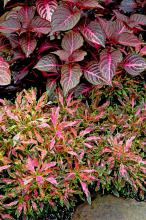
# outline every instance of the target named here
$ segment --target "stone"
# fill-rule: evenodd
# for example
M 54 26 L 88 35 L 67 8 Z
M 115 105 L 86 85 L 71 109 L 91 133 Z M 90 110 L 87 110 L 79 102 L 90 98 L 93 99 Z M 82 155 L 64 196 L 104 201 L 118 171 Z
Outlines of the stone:
M 134 199 L 130 199 L 118 198 L 111 195 L 105 196 L 100 196 L 98 195 L 96 199 L 93 201 L 91 206 L 87 204 L 83 204 L 77 207 L 77 208 L 74 215 L 73 214 L 72 220 L 146 220 L 146 202 L 138 202 Z

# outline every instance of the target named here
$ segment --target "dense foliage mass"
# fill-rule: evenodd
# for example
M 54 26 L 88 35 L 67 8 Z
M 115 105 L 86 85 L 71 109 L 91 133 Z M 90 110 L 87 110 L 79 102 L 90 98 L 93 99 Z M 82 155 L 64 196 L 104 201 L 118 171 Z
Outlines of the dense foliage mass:
M 56 208 L 57 204 L 68 206 L 73 205 L 74 198 L 77 196 L 82 199 L 86 197 L 89 203 L 91 203 L 90 189 L 106 191 L 112 192 L 116 195 L 129 195 L 138 193 L 143 199 L 145 188 L 146 167 L 145 152 L 145 148 L 146 140 L 144 135 L 146 131 L 146 125 L 144 122 L 146 118 L 146 105 L 144 101 L 146 85 L 142 82 L 118 77 L 114 83 L 114 89 L 109 87 L 105 89 L 95 89 L 89 94 L 90 99 L 85 103 L 79 99 L 75 100 L 70 95 L 67 99 L 63 99 L 62 92 L 58 91 L 57 102 L 48 103 L 47 92 L 37 101 L 36 96 L 36 90 L 32 89 L 28 91 L 25 90 L 18 94 L 14 104 L 6 100 L 0 100 L 0 182 L 1 188 L 0 201 L 0 213 L 1 219 L 37 219 L 44 208 L 48 206 Z
M 101 85 L 112 85 L 112 79 L 117 73 L 123 69 L 133 76 L 140 74 L 146 69 L 146 64 L 145 59 L 141 56 L 146 55 L 146 48 L 143 37 L 144 26 L 146 26 L 146 16 L 140 13 L 145 11 L 146 2 L 138 0 L 123 1 L 105 0 L 64 0 L 60 1 L 54 0 L 43 0 L 21 1 L 4 0 L 4 10 L 0 20 L 0 84 L 2 87 L 11 83 L 17 85 L 26 78 L 28 84 L 38 81 L 40 74 L 47 85 L 47 89 L 52 93 L 57 86 L 61 86 L 65 95 L 78 86 L 82 88 L 80 82 L 84 82 L 84 88 L 88 89 L 92 86 Z

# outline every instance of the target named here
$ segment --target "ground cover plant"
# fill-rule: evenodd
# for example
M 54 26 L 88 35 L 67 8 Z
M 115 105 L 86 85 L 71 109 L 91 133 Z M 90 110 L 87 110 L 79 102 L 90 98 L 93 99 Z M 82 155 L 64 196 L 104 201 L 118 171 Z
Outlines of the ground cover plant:
M 82 88 L 82 82 L 89 90 L 92 86 L 101 85 L 112 85 L 112 79 L 118 72 L 123 70 L 134 76 L 142 73 L 146 67 L 146 63 L 143 57 L 146 53 L 146 49 L 144 39 L 146 20 L 145 12 L 146 2 L 138 0 L 123 1 L 105 0 L 98 1 L 96 0 L 64 0 L 60 1 L 54 0 L 49 1 L 45 0 L 19 1 L 4 0 L 2 6 L 5 7 L 1 10 L 0 25 L 0 64 L 1 68 L 0 73 L 0 77 L 1 93 L 15 92 L 17 90 L 35 84 L 36 86 L 41 85 L 41 90 L 45 90 L 46 84 L 51 93 L 58 86 L 62 88 L 65 96 L 78 86 Z
M 138 196 L 144 200 L 146 171 L 145 148 L 146 141 L 145 136 L 146 127 L 145 120 L 146 111 L 145 96 L 145 92 L 146 86 L 142 80 L 129 80 L 129 78 L 121 75 L 113 82 L 115 88 L 106 87 L 103 89 L 96 88 L 88 94 L 89 100 L 84 103 L 84 100 L 79 98 L 75 100 L 70 95 L 67 99 L 63 97 L 62 92 L 58 91 L 57 100 L 49 104 L 46 92 L 37 102 L 35 89 L 25 90 L 18 94 L 15 103 L 1 99 L 0 114 L 0 181 L 1 193 L 0 214 L 2 219 L 39 219 L 43 211 L 47 210 L 51 207 L 59 212 L 60 208 L 57 209 L 58 205 L 63 206 L 71 207 L 75 205 L 75 200 L 86 198 L 89 204 L 91 203 L 91 194 L 100 190 L 112 193 L 118 196 Z

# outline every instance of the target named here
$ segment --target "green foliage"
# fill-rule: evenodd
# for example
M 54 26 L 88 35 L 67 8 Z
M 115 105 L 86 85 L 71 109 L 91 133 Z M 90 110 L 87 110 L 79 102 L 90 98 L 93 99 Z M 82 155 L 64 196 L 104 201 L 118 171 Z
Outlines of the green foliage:
M 118 196 L 120 192 L 127 196 L 127 188 L 136 195 L 138 191 L 143 197 L 145 189 L 144 187 L 146 174 L 145 145 L 146 141 L 144 135 L 146 128 L 145 120 L 146 106 L 144 98 L 146 85 L 140 81 L 124 79 L 118 76 L 113 83 L 114 87 L 96 88 L 90 92 L 89 101 L 83 102 L 83 99 L 74 100 L 71 95 L 64 99 L 61 92 L 57 92 L 57 100 L 53 102 L 48 102 L 48 96 L 46 92 L 37 102 L 36 94 L 36 90 L 32 89 L 28 91 L 25 90 L 18 94 L 14 104 L 6 100 L 0 100 L 0 178 L 1 190 L 0 215 L 2 219 L 36 219 L 41 216 L 42 210 L 46 207 L 52 207 L 52 209 L 56 209 L 61 206 L 65 206 L 69 207 L 74 205 L 76 196 L 82 199 L 86 197 L 88 202 L 91 203 L 91 197 L 89 187 L 95 186 L 95 190 L 111 191 Z

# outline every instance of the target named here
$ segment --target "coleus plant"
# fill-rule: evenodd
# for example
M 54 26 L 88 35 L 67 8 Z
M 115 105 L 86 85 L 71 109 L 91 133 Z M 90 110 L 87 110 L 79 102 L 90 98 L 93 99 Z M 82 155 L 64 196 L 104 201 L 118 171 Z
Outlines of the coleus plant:
M 145 116 L 146 106 L 144 102 L 144 96 L 145 92 L 142 83 L 133 80 L 129 86 L 129 78 L 123 85 L 123 78 L 118 80 L 124 88 L 118 90 L 119 94 L 117 94 L 120 103 L 118 106 L 114 101 L 109 101 L 112 92 L 116 94 L 115 89 L 113 92 L 111 88 L 101 89 L 94 89 L 90 94 L 91 98 L 91 102 L 88 106 L 80 100 L 74 100 L 71 94 L 66 98 L 63 97 L 62 92 L 58 91 L 57 101 L 52 102 L 48 102 L 48 96 L 46 92 L 38 101 L 36 95 L 36 90 L 23 91 L 17 95 L 15 103 L 5 100 L 0 99 L 0 180 L 1 188 L 0 215 L 1 219 L 34 218 L 39 217 L 39 211 L 49 205 L 57 208 L 58 204 L 69 206 L 75 195 L 79 195 L 82 199 L 87 198 L 88 203 L 92 203 L 89 188 L 94 185 L 98 189 L 107 190 L 115 194 L 119 193 L 124 189 L 130 188 L 130 193 L 135 193 L 139 192 L 144 195 L 145 176 L 146 172 L 145 149 L 145 138 L 143 135 L 145 131 Z M 100 101 L 106 92 L 109 100 L 101 105 Z M 139 94 L 136 93 L 140 90 Z
M 11 75 L 15 84 L 31 73 L 35 76 L 41 73 L 44 78 L 47 78 L 47 88 L 51 93 L 60 83 L 65 95 L 74 89 L 81 86 L 80 82 L 84 82 L 87 88 L 92 86 L 101 85 L 112 85 L 112 80 L 119 69 L 123 68 L 127 72 L 133 76 L 140 75 L 146 68 L 146 60 L 141 56 L 145 55 L 144 39 L 138 34 L 143 32 L 143 28 L 146 24 L 146 16 L 138 13 L 133 13 L 129 16 L 125 15 L 118 10 L 113 10 L 107 20 L 107 15 L 106 8 L 113 2 L 104 0 L 99 2 L 96 0 L 65 0 L 59 1 L 53 0 L 49 1 L 45 0 L 39 0 L 21 3 L 17 2 L 9 1 L 4 1 L 4 5 L 8 10 L 2 16 L 0 20 L 0 33 L 1 31 L 0 42 L 1 60 L 0 85 L 6 85 L 11 82 L 10 71 L 19 73 Z M 8 51 L 10 57 L 8 60 Z M 140 7 L 144 7 L 143 3 Z M 19 66 L 18 70 L 15 66 Z

